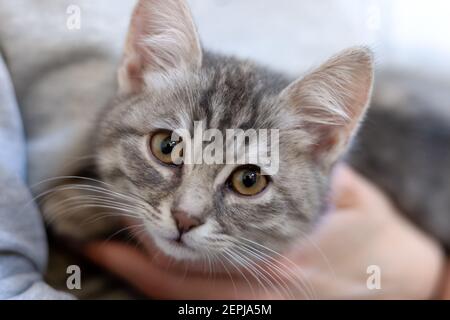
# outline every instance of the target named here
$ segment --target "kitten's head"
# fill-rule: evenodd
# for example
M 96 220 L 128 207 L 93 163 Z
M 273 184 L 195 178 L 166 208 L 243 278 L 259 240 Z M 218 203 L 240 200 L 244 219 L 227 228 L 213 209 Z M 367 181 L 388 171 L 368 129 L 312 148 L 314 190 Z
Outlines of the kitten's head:
M 372 59 L 369 51 L 362 48 L 348 50 L 333 58 L 303 78 L 293 81 L 249 62 L 210 54 L 202 50 L 189 10 L 183 0 L 143 0 L 138 3 L 133 15 L 124 55 L 119 71 L 119 99 L 105 111 L 98 135 L 97 159 L 102 179 L 118 192 L 131 195 L 137 200 L 129 210 L 141 216 L 146 229 L 160 248 L 168 255 L 186 259 L 229 254 L 234 250 L 244 250 L 247 245 L 257 244 L 279 251 L 296 237 L 301 237 L 325 209 L 328 179 L 331 169 L 342 154 L 359 124 L 367 106 L 372 84 Z M 189 131 L 195 141 L 194 121 L 202 121 L 203 130 L 214 128 L 225 134 L 226 129 L 279 129 L 279 143 L 270 141 L 279 148 L 279 167 L 277 173 L 267 176 L 258 161 L 244 164 L 216 163 L 174 164 L 171 156 L 180 142 L 170 137 L 171 133 L 183 129 Z M 236 153 L 259 153 L 257 146 L 249 142 L 241 145 Z

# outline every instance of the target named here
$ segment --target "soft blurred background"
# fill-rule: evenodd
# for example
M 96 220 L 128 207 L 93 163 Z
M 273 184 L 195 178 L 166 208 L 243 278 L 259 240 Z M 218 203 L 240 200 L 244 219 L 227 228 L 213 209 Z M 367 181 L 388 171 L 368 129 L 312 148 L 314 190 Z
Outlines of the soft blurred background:
M 313 1 L 291 0 L 189 0 L 200 33 L 205 46 L 214 50 L 231 53 L 245 57 L 250 57 L 291 73 L 303 71 L 321 62 L 327 57 L 346 47 L 356 45 L 369 45 L 375 52 L 378 66 L 411 71 L 438 76 L 450 76 L 450 2 L 446 0 L 325 0 Z

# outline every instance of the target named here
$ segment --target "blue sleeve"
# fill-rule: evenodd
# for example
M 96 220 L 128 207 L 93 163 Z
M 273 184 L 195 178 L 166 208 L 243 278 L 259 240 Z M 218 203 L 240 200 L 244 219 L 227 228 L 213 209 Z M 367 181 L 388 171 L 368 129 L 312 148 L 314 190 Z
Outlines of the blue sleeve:
M 70 295 L 54 290 L 43 281 L 43 273 L 46 267 L 47 259 L 47 247 L 46 236 L 41 215 L 33 202 L 29 191 L 25 183 L 26 154 L 22 124 L 11 81 L 3 60 L 0 54 L 0 299 L 71 299 Z

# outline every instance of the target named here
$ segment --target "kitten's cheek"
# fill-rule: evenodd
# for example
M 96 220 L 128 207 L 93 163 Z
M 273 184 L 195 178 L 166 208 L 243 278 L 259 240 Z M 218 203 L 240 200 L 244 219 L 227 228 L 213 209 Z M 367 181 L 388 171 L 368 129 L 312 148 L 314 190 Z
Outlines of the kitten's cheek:
M 174 224 L 172 227 L 164 225 L 160 225 L 155 222 L 149 221 L 150 220 L 145 220 L 144 224 L 146 229 L 150 236 L 154 239 L 157 237 L 166 239 L 170 240 L 175 239 L 178 237 L 178 232 Z

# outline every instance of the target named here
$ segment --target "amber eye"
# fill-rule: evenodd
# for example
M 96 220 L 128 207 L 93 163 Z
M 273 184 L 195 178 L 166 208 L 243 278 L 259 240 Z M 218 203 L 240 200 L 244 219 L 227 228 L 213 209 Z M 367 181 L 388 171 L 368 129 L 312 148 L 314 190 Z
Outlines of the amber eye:
M 230 185 L 233 190 L 238 193 L 245 196 L 250 196 L 255 195 L 263 191 L 268 184 L 269 181 L 267 177 L 263 175 L 261 175 L 260 168 L 256 166 L 251 165 L 247 166 L 241 167 L 234 171 L 230 177 Z
M 172 153 L 174 152 L 175 146 L 181 141 L 175 141 L 171 139 L 172 131 L 159 131 L 153 134 L 150 140 L 150 148 L 152 153 L 157 159 L 166 164 L 175 164 L 172 160 Z

